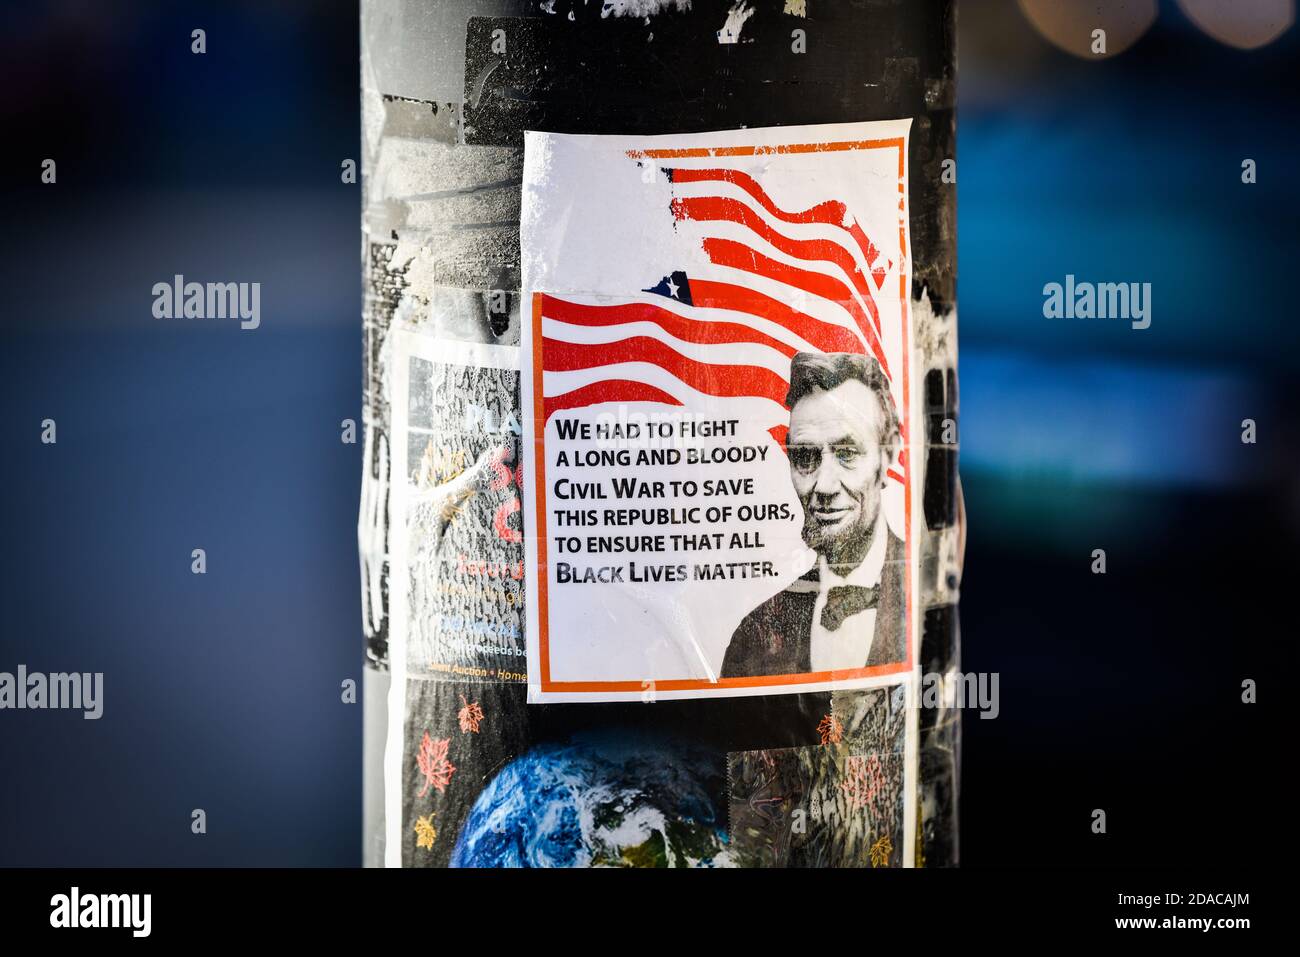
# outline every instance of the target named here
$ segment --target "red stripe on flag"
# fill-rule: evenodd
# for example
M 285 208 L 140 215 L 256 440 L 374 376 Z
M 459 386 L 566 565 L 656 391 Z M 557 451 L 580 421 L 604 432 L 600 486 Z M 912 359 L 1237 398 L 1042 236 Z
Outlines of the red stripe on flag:
M 674 168 L 669 171 L 674 182 L 690 183 L 720 181 L 739 186 L 772 215 L 786 222 L 800 224 L 817 223 L 835 226 L 849 232 L 861 250 L 868 265 L 873 265 L 879 253 L 855 220 L 845 226 L 847 211 L 845 204 L 839 201 L 827 201 L 800 212 L 787 211 L 777 206 L 758 182 L 744 172 L 725 169 L 688 169 Z
M 734 199 L 715 197 L 673 199 L 671 208 L 676 218 L 702 222 L 721 221 L 737 223 L 754 232 L 776 249 L 798 259 L 831 263 L 841 270 L 862 298 L 862 304 L 871 314 L 878 330 L 879 317 L 870 288 L 865 276 L 851 254 L 842 246 L 830 240 L 797 240 L 776 231 L 749 207 Z
M 726 283 L 694 279 L 689 281 L 692 300 L 697 307 L 723 309 L 758 316 L 776 323 L 798 335 L 816 349 L 823 352 L 839 352 L 861 354 L 865 352 L 861 339 L 842 326 L 816 319 L 773 298 L 749 288 Z
M 557 396 L 544 397 L 544 414 L 547 420 L 555 412 L 571 408 L 579 408 L 609 402 L 656 402 L 681 407 L 681 402 L 668 393 L 649 384 L 630 380 L 611 379 L 591 383 Z
M 709 237 L 703 244 L 705 253 L 713 263 L 759 275 L 805 291 L 838 304 L 853 317 L 886 376 L 892 379 L 875 327 L 865 314 L 847 286 L 828 276 L 779 263 L 751 248 L 735 241 Z
M 544 372 L 562 372 L 602 367 L 627 362 L 643 362 L 656 365 L 699 392 L 720 397 L 761 397 L 783 404 L 788 387 L 787 381 L 767 368 L 757 366 L 709 364 L 684 356 L 658 340 L 647 337 L 634 337 L 611 343 L 583 344 L 543 338 L 543 354 Z
M 692 320 L 652 304 L 634 303 L 611 305 L 579 304 L 544 295 L 542 310 L 543 317 L 570 324 L 592 327 L 610 326 L 639 321 L 653 322 L 678 339 L 699 344 L 752 343 L 769 347 L 791 358 L 797 349 L 749 326 L 731 322 Z

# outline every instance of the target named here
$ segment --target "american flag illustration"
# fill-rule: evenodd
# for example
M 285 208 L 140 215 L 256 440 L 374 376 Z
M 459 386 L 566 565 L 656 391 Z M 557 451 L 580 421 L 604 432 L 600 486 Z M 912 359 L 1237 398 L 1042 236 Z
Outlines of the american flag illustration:
M 673 219 L 692 264 L 626 296 L 589 298 L 540 294 L 544 418 L 549 419 L 555 412 L 610 402 L 640 402 L 728 411 L 747 421 L 762 421 L 778 445 L 784 449 L 788 417 L 784 404 L 791 358 L 800 351 L 865 353 L 875 358 L 890 381 L 897 373 L 886 355 L 877 300 L 898 263 L 880 252 L 842 201 L 831 197 L 806 209 L 784 209 L 752 174 L 707 157 L 694 163 L 680 161 L 671 151 L 633 152 L 627 156 L 669 182 L 673 199 L 663 214 Z

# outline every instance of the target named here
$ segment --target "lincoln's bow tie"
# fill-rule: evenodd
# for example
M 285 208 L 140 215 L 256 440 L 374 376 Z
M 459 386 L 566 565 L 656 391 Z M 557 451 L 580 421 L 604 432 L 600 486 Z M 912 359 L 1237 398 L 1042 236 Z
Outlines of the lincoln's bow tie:
M 837 630 L 845 619 L 861 611 L 876 607 L 878 600 L 877 588 L 852 585 L 834 586 L 829 589 L 826 603 L 822 611 L 820 619 L 822 626 L 831 632 Z

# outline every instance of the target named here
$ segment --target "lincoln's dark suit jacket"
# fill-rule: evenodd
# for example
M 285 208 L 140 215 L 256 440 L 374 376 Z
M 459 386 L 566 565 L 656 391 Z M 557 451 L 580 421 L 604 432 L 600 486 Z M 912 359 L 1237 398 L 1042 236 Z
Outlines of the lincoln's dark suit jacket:
M 814 608 L 819 590 L 819 566 L 815 565 L 812 570 L 750 612 L 734 632 L 725 654 L 721 672 L 723 678 L 807 673 L 811 671 L 811 633 Z M 906 561 L 903 541 L 889 532 L 875 621 L 875 631 L 865 665 L 871 666 L 899 662 L 904 659 Z M 855 627 L 851 618 L 841 628 Z

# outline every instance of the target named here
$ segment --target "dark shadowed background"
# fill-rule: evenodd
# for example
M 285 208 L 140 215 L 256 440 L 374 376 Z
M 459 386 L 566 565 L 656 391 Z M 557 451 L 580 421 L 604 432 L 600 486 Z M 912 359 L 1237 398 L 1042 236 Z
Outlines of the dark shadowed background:
M 340 442 L 340 420 L 361 417 L 360 186 L 340 182 L 341 161 L 360 156 L 357 3 L 9 1 L 0 15 L 0 98 L 4 203 L 0 353 L 3 560 L 0 670 L 105 672 L 104 718 L 85 722 L 77 712 L 0 711 L 0 865 L 359 864 L 361 857 L 361 707 L 340 701 L 340 682 L 362 677 L 356 532 L 361 447 Z M 962 471 L 969 528 L 962 606 L 963 670 L 1000 673 L 1000 717 L 964 723 L 961 858 L 966 865 L 1243 864 L 1269 860 L 1288 805 L 1278 781 L 1280 707 L 1295 626 L 1289 598 L 1300 519 L 1296 425 L 1300 332 L 1295 319 L 1298 42 L 1294 27 L 1257 49 L 1238 49 L 1266 3 L 1240 3 L 1238 23 L 1214 37 L 1171 2 L 1126 50 L 1106 60 L 1073 55 L 1051 42 L 1051 5 L 969 1 L 959 8 L 958 211 Z M 193 280 L 261 282 L 261 328 L 154 320 L 151 287 L 179 273 Z M 1152 283 L 1152 325 L 1043 318 L 1043 285 L 1078 280 Z M 1260 705 L 1241 704 L 1244 678 L 1259 681 Z M 208 574 L 190 574 L 191 549 L 206 549 Z M 208 834 L 190 833 L 191 809 L 207 811 Z M 1092 809 L 1106 809 L 1108 834 L 1090 833 Z M 207 30 L 207 54 L 189 52 L 193 28 Z M 57 445 L 39 442 L 45 418 L 57 420 Z M 43 159 L 57 160 L 57 184 L 40 183 Z M 1241 183 L 1243 159 L 1257 161 L 1258 183 Z M 1107 574 L 1090 572 L 1096 548 L 1106 550 Z M 1257 423 L 1258 443 L 1241 443 L 1246 418 Z

